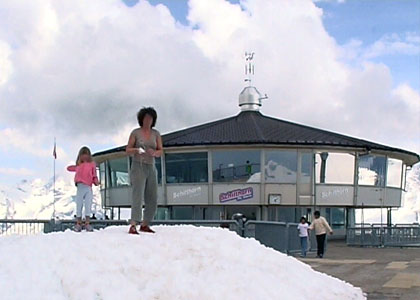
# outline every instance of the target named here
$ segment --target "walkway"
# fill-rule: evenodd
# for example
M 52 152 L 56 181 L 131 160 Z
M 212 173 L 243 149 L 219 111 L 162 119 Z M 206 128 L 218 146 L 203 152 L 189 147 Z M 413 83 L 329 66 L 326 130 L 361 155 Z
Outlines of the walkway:
M 341 279 L 361 288 L 368 294 L 368 299 L 398 299 L 409 300 L 420 299 L 420 248 L 369 248 L 349 247 L 342 241 L 329 241 L 328 248 L 324 259 L 309 258 L 299 259 L 310 265 L 315 269 Z

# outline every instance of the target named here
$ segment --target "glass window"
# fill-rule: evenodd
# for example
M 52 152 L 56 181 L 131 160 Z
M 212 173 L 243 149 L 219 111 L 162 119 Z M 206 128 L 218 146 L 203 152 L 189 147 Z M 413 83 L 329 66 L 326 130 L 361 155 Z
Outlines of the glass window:
M 312 160 L 313 154 L 308 152 L 309 153 L 300 153 L 301 161 L 300 175 L 299 182 L 300 186 L 299 187 L 300 195 L 310 195 L 311 193 L 311 177 L 313 166 Z
M 331 221 L 332 228 L 344 228 L 345 226 L 345 209 L 343 208 L 332 208 L 331 211 L 332 216 Z
M 158 207 L 156 213 L 154 217 L 155 220 L 168 220 L 169 218 L 169 208 L 167 207 Z
M 193 207 L 191 206 L 173 206 L 172 209 L 172 220 L 192 220 L 193 218 Z
M 226 208 L 227 220 L 231 220 L 234 215 L 238 213 L 242 214 L 247 220 L 257 220 L 257 215 L 259 211 L 259 208 L 255 206 L 235 206 L 231 205 L 233 206 L 226 206 Z
M 213 151 L 213 182 L 260 182 L 260 151 L 246 150 L 237 150 L 233 151 Z
M 297 218 L 296 213 L 296 211 L 294 207 L 279 207 L 277 212 L 278 220 L 281 222 L 295 222 L 296 218 Z M 300 217 L 299 218 L 300 220 Z
M 266 151 L 265 158 L 265 181 L 269 183 L 296 183 L 297 177 L 297 151 Z
M 162 171 L 161 162 L 161 158 L 159 157 L 160 158 L 155 158 L 155 165 L 157 170 L 158 184 L 161 184 L 162 180 Z
M 404 163 L 403 167 L 403 171 L 402 169 L 403 174 L 402 183 L 402 188 L 405 192 L 406 188 L 406 179 L 407 171 L 407 167 Z
M 166 183 L 189 183 L 208 182 L 208 156 L 207 152 L 196 152 L 192 153 L 169 153 L 165 155 L 166 175 Z
M 387 186 L 400 188 L 401 186 L 402 165 L 402 161 L 400 160 L 389 158 L 387 164 Z
M 385 171 L 386 165 L 386 161 L 385 157 L 381 156 L 367 155 L 359 156 L 358 181 L 358 185 L 384 186 Z
M 99 165 L 100 175 L 100 188 L 103 189 L 105 188 L 105 181 L 106 183 L 105 176 L 106 173 L 105 168 L 105 162 L 104 162 Z
M 354 156 L 350 154 L 344 153 L 340 153 L 322 152 L 316 154 L 316 183 L 339 184 L 353 184 L 354 178 Z
M 224 214 L 224 207 L 220 206 L 195 206 L 194 209 L 194 219 L 197 220 L 221 220 Z
M 110 181 L 110 187 L 127 186 L 129 185 L 128 166 L 127 157 L 123 157 L 123 158 L 114 159 L 108 161 L 108 169 Z

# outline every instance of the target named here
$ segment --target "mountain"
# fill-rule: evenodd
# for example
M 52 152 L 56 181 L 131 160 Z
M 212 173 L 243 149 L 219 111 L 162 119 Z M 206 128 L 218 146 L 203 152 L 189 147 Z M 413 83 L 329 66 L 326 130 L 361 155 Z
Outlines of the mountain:
M 75 202 L 76 188 L 73 182 L 57 176 L 55 184 L 55 205 L 54 204 L 54 189 L 53 178 L 46 182 L 40 179 L 36 179 L 32 181 L 22 180 L 14 186 L 10 187 L 0 186 L 0 218 L 15 219 L 49 219 L 53 218 L 55 206 L 55 216 L 61 219 L 67 219 L 72 218 L 75 214 L 76 205 Z M 93 187 L 94 195 L 92 211 L 96 212 L 96 217 L 102 217 L 102 213 L 99 190 L 99 187 Z

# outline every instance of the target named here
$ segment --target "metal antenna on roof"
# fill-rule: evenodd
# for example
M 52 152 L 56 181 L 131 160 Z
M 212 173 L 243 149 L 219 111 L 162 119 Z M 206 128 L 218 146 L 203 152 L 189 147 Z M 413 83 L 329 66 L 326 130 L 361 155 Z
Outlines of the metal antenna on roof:
M 244 82 L 248 82 L 249 87 L 251 84 L 251 75 L 254 75 L 254 65 L 252 62 L 255 52 L 245 52 L 245 58 L 246 62 L 245 67 L 245 74 L 247 77 Z
M 246 77 L 245 82 L 248 82 L 248 86 L 244 87 L 242 91 L 239 96 L 239 106 L 241 109 L 241 111 L 258 111 L 262 105 L 262 100 L 269 98 L 266 94 L 262 96 L 255 86 L 251 86 L 251 78 L 254 74 L 254 66 L 253 61 L 255 52 L 245 52 L 245 73 Z

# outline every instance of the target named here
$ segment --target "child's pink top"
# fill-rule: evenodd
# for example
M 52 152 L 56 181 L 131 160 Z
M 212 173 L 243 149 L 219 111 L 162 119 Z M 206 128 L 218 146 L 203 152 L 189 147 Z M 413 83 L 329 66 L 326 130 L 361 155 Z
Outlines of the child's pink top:
M 98 176 L 97 178 L 96 171 L 96 164 L 93 162 L 84 162 L 77 166 L 72 165 L 67 167 L 67 170 L 72 172 L 76 172 L 75 177 L 75 183 L 82 183 L 90 186 L 93 184 L 98 185 L 99 183 Z

